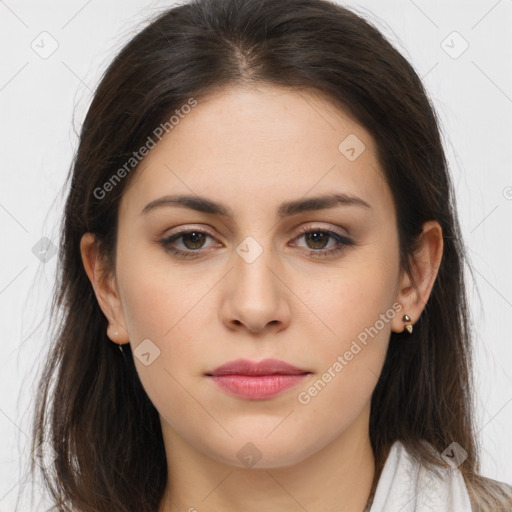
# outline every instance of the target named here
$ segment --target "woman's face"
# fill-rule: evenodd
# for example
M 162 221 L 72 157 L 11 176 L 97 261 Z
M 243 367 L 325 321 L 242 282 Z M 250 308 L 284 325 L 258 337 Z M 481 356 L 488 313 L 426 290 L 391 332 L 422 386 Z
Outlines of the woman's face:
M 120 203 L 115 285 L 119 298 L 114 320 L 125 327 L 141 382 L 161 417 L 165 442 L 179 443 L 223 463 L 243 467 L 258 459 L 258 467 L 286 466 L 306 459 L 345 434 L 367 436 L 370 399 L 383 365 L 391 329 L 403 331 L 402 314 L 397 301 L 400 284 L 398 235 L 393 200 L 376 158 L 376 147 L 368 132 L 327 101 L 309 93 L 262 85 L 255 89 L 229 88 L 198 102 L 146 156 Z M 257 361 L 269 358 L 283 361 L 307 373 L 292 377 L 211 376 L 216 367 L 237 359 Z M 188 205 L 171 202 L 145 209 L 147 205 L 166 196 L 189 196 Z M 209 204 L 206 212 L 192 207 Z M 337 194 L 340 201 L 326 200 Z

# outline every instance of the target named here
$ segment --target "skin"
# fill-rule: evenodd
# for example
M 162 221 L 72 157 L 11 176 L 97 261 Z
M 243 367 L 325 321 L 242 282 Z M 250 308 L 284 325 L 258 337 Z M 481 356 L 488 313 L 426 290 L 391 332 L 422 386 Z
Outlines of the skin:
M 81 246 L 83 262 L 101 308 L 111 324 L 107 335 L 117 343 L 130 344 L 132 352 L 147 338 L 161 353 L 148 367 L 135 357 L 137 371 L 144 387 L 160 415 L 168 464 L 168 487 L 158 512 L 195 511 L 241 511 L 250 512 L 291 510 L 361 512 L 367 501 L 374 473 L 374 459 L 369 437 L 370 398 L 384 363 L 390 333 L 405 331 L 404 312 L 415 322 L 423 311 L 436 277 L 443 250 L 441 226 L 433 220 L 424 225 L 421 249 L 412 258 L 416 290 L 409 276 L 400 271 L 396 215 L 392 196 L 376 157 L 376 145 L 367 131 L 326 99 L 313 93 L 262 85 L 222 89 L 201 100 L 145 158 L 121 200 L 115 275 L 104 271 L 91 233 L 83 235 Z M 238 357 L 255 360 L 276 358 L 312 372 L 300 384 L 268 400 L 253 401 L 235 397 L 217 388 L 204 373 Z M 299 393 L 307 390 L 348 350 L 357 336 L 398 303 L 402 306 L 349 362 L 306 404 L 298 400 Z M 369 203 L 371 208 L 343 205 L 318 211 L 300 213 L 281 219 L 275 215 L 281 202 L 335 192 L 351 194 Z M 141 215 L 144 205 L 167 194 L 192 194 L 218 201 L 232 209 L 235 217 L 228 219 L 178 206 L 161 207 Z M 193 259 L 180 258 L 165 251 L 159 240 L 178 231 L 192 228 L 211 231 L 199 242 L 186 236 L 173 242 L 174 247 L 201 255 Z M 312 253 L 337 247 L 336 239 L 328 236 L 318 241 L 298 232 L 299 227 L 334 231 L 356 242 L 333 256 L 319 257 Z M 365 143 L 365 150 L 352 162 L 337 147 L 351 133 Z M 256 240 L 263 252 L 250 264 L 235 251 L 248 235 Z M 246 466 L 236 454 L 250 441 L 262 457 L 253 467 Z

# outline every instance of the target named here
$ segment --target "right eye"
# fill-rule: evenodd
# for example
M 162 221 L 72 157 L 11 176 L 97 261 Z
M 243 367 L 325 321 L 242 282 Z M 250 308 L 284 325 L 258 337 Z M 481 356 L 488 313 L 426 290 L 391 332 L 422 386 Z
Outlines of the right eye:
M 163 239 L 160 242 L 164 249 L 174 255 L 185 258 L 192 258 L 200 256 L 199 250 L 203 248 L 206 237 L 214 238 L 211 234 L 205 231 L 197 229 L 190 229 L 181 231 Z M 177 248 L 175 242 L 182 239 L 182 243 L 185 249 Z

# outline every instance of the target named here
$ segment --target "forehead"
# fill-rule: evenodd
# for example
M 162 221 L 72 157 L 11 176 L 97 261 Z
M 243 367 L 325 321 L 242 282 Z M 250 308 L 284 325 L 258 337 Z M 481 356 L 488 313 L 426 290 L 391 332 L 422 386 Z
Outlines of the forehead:
M 142 161 L 121 202 L 121 210 L 128 215 L 138 215 L 147 203 L 164 195 L 177 193 L 207 196 L 231 205 L 231 210 L 241 215 L 246 211 L 255 209 L 266 210 L 287 200 L 336 192 L 362 197 L 377 209 L 389 207 L 390 195 L 377 159 L 375 143 L 367 131 L 343 111 L 315 92 L 264 85 L 250 88 L 227 88 L 197 99 L 197 105 L 182 115 L 169 133 L 163 137 Z

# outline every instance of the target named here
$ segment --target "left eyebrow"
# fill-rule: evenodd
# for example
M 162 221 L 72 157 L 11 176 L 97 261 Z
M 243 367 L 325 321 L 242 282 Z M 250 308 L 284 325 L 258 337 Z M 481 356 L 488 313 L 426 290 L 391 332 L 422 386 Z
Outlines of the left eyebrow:
M 324 195 L 305 199 L 301 199 L 283 202 L 279 207 L 276 215 L 280 218 L 294 215 L 305 212 L 316 211 L 331 208 L 338 206 L 356 206 L 371 209 L 371 205 L 359 197 L 342 193 Z M 167 195 L 156 199 L 147 204 L 141 212 L 141 216 L 157 208 L 167 206 L 174 206 L 183 207 L 206 213 L 234 219 L 234 213 L 232 209 L 223 204 L 204 197 L 189 195 Z

